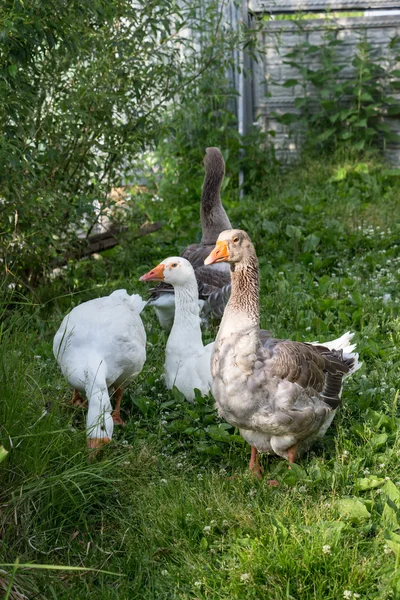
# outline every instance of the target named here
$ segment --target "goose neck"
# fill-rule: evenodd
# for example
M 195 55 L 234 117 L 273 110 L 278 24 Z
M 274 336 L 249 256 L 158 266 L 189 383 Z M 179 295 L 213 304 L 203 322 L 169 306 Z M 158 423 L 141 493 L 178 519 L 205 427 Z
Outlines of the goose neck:
M 195 345 L 202 344 L 199 310 L 197 281 L 194 279 L 190 284 L 183 286 L 177 286 L 174 288 L 175 294 L 175 313 L 173 325 L 168 342 L 170 344 L 178 340 L 181 345 L 183 340 L 192 347 Z
M 237 319 L 236 323 L 240 328 L 240 323 L 243 323 L 243 327 L 247 328 L 251 326 L 259 329 L 259 277 L 258 262 L 256 256 L 249 256 L 245 261 L 231 265 L 231 280 L 232 286 L 230 299 L 226 309 L 227 319 L 233 320 Z
M 222 205 L 220 194 L 222 183 L 224 176 L 224 169 L 207 171 L 204 181 L 202 192 L 200 215 L 202 227 L 202 244 L 214 244 L 216 241 L 220 232 L 232 228 L 229 219 Z

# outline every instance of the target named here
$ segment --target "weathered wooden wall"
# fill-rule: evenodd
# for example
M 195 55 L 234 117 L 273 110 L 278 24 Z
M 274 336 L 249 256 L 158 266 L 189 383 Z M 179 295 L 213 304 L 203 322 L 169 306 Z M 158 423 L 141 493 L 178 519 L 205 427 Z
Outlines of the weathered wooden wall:
M 290 161 L 297 156 L 303 137 L 302 133 L 295 128 L 291 136 L 288 128 L 279 123 L 273 113 L 296 112 L 295 98 L 304 92 L 300 86 L 286 88 L 281 86 L 288 78 L 299 79 L 299 73 L 297 69 L 284 63 L 286 53 L 307 40 L 311 45 L 322 45 L 328 19 L 301 20 L 301 28 L 292 20 L 277 20 L 267 21 L 259 35 L 259 42 L 263 50 L 260 62 L 253 65 L 253 108 L 254 120 L 258 119 L 263 129 L 276 131 L 276 135 L 273 141 L 277 157 L 284 161 Z M 339 64 L 348 63 L 339 76 L 343 79 L 353 77 L 354 71 L 351 62 L 355 55 L 357 44 L 364 35 L 374 49 L 377 57 L 384 57 L 387 62 L 393 61 L 394 54 L 389 50 L 389 42 L 400 35 L 400 14 L 384 15 L 329 19 L 329 27 L 334 29 L 339 40 L 343 40 L 343 45 L 338 46 L 338 60 Z M 400 165 L 400 143 L 387 143 L 385 151 L 387 159 L 395 164 Z M 391 117 L 388 121 L 393 131 L 400 134 L 400 119 Z M 317 67 L 316 58 L 310 58 L 310 68 Z M 313 89 L 311 84 L 307 92 L 312 96 Z M 264 2 L 266 13 L 268 2 Z M 398 97 L 400 103 L 400 91 Z

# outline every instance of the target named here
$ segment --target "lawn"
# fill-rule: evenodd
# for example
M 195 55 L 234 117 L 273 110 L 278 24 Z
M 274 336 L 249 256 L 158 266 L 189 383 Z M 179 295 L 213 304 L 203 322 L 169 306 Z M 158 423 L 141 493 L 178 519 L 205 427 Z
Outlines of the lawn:
M 100 258 L 71 263 L 62 276 L 30 293 L 4 288 L 3 298 L 0 359 L 0 443 L 10 452 L 0 466 L 0 591 L 5 599 L 90 599 L 185 600 L 206 599 L 337 600 L 343 598 L 379 599 L 400 598 L 400 557 L 399 388 L 400 330 L 398 287 L 400 268 L 400 172 L 381 165 L 375 156 L 361 162 L 342 158 L 306 159 L 294 169 L 274 170 L 241 201 L 228 189 L 223 199 L 233 224 L 248 231 L 256 245 L 261 269 L 261 325 L 279 336 L 305 341 L 334 339 L 349 330 L 353 331 L 364 367 L 345 383 L 342 406 L 325 438 L 289 470 L 283 459 L 263 456 L 264 478 L 259 482 L 247 473 L 249 449 L 234 429 L 216 418 L 212 398 L 200 399 L 192 407 L 175 392 L 166 391 L 162 379 L 165 336 L 149 308 L 143 315 L 148 337 L 147 361 L 140 376 L 124 395 L 123 412 L 128 426 L 116 429 L 113 441 L 94 462 L 88 462 L 84 429 L 85 410 L 67 405 L 72 393 L 58 369 L 52 354 L 52 338 L 64 314 L 78 302 L 122 288 L 145 295 L 146 287 L 137 278 L 168 255 L 175 255 L 199 236 L 198 197 L 169 197 L 169 203 L 147 203 L 148 214 L 165 221 L 162 230 L 105 252 Z M 212 323 L 204 333 L 204 341 L 213 340 L 217 329 Z M 278 488 L 267 486 L 270 477 L 279 480 Z

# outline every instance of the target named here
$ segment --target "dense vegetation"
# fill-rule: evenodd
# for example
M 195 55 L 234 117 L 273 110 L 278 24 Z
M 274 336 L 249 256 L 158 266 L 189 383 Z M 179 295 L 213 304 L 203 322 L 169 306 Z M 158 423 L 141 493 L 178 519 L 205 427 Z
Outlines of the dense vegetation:
M 19 306 L 6 306 L 7 320 L 2 332 L 1 363 L 1 442 L 10 452 L 1 465 L 1 561 L 82 567 L 94 572 L 63 571 L 61 577 L 33 568 L 16 570 L 8 598 L 18 598 L 17 591 L 29 598 L 261 598 L 341 598 L 346 591 L 364 598 L 395 598 L 398 594 L 397 560 L 399 556 L 397 507 L 400 503 L 398 484 L 398 393 L 399 327 L 397 290 L 399 217 L 397 172 L 378 165 L 375 156 L 358 163 L 339 158 L 309 159 L 293 171 L 272 170 L 240 203 L 232 184 L 223 193 L 232 222 L 252 233 L 260 260 L 262 283 L 262 324 L 278 335 L 304 340 L 329 339 L 354 329 L 364 367 L 346 386 L 343 406 L 324 441 L 289 472 L 283 460 L 264 458 L 265 479 L 258 483 L 247 474 L 248 449 L 234 431 L 216 418 L 211 399 L 198 401 L 194 407 L 164 389 L 161 375 L 165 340 L 151 311 L 143 313 L 148 334 L 148 360 L 140 377 L 125 395 L 123 406 L 128 423 L 96 463 L 87 463 L 82 410 L 67 406 L 71 391 L 56 368 L 51 350 L 52 336 L 64 312 L 78 302 L 120 288 L 146 293 L 138 277 L 161 259 L 176 252 L 199 235 L 198 212 L 201 171 L 199 152 L 198 165 L 192 164 L 196 177 L 184 178 L 189 161 L 171 156 L 158 190 L 158 203 L 150 192 L 139 199 L 151 214 L 165 219 L 164 229 L 133 244 L 127 243 L 103 254 L 101 260 L 88 259 L 72 265 L 49 285 L 37 289 L 34 298 L 19 296 Z M 13 568 L 3 566 L 2 585 L 7 588 Z M 268 488 L 267 478 L 279 478 L 280 488 Z M 213 327 L 203 335 L 208 341 L 216 334 Z M 195 183 L 193 193 L 185 192 L 190 180 Z
M 341 144 L 330 154 L 320 139 L 317 155 L 304 155 L 298 166 L 281 170 L 256 133 L 240 141 L 231 109 L 233 94 L 222 84 L 231 42 L 214 11 L 203 13 L 214 36 L 213 55 L 187 53 L 193 60 L 180 64 L 174 45 L 162 44 L 170 16 L 176 27 L 174 2 L 136 3 L 131 37 L 116 27 L 116 15 L 132 10 L 130 2 L 68 2 L 69 10 L 61 15 L 60 4 L 4 2 L 0 9 L 3 36 L 0 114 L 5 135 L 0 146 L 1 184 L 0 214 L 3 235 L 0 370 L 0 592 L 5 599 L 96 599 L 179 600 L 217 599 L 332 600 L 358 598 L 379 600 L 399 598 L 400 516 L 398 375 L 400 332 L 398 289 L 400 216 L 399 171 L 382 164 L 380 155 Z M 345 386 L 342 406 L 325 438 L 289 470 L 281 458 L 263 457 L 264 480 L 254 480 L 247 472 L 249 450 L 237 432 L 216 417 L 212 398 L 198 398 L 193 406 L 162 385 L 163 355 L 166 339 L 150 309 L 143 313 L 148 339 L 146 366 L 122 399 L 126 428 L 116 428 L 113 442 L 92 462 L 88 462 L 84 428 L 85 410 L 68 404 L 72 392 L 58 370 L 52 352 L 52 339 L 64 313 L 80 302 L 122 288 L 145 295 L 147 289 L 137 278 L 165 257 L 176 254 L 200 236 L 199 206 L 205 146 L 220 146 L 228 164 L 222 199 L 233 224 L 248 231 L 256 245 L 261 271 L 261 325 L 278 336 L 301 340 L 330 340 L 352 329 L 364 366 Z M 85 217 L 86 234 L 95 216 L 91 200 L 104 198 L 99 210 L 109 208 L 107 192 L 128 173 L 131 177 L 119 246 L 90 258 L 57 262 L 76 240 L 76 225 Z M 162 229 L 139 239 L 131 235 L 144 220 L 162 222 Z M 125 61 L 140 46 L 155 72 L 134 61 L 129 73 Z M 114 120 L 113 107 L 119 103 L 136 121 Z M 238 199 L 238 169 L 245 169 L 246 183 L 243 200 Z M 182 85 L 185 92 L 176 105 L 168 102 Z M 217 326 L 211 324 L 202 337 L 213 340 Z M 133 105 L 141 102 L 150 109 L 139 116 Z M 270 477 L 279 480 L 278 488 L 268 487 Z M 189 7 L 179 23 L 193 18 Z M 151 87 L 153 73 L 161 87 Z M 161 102 L 155 112 L 153 92 Z M 163 13 L 154 18 L 155 5 Z

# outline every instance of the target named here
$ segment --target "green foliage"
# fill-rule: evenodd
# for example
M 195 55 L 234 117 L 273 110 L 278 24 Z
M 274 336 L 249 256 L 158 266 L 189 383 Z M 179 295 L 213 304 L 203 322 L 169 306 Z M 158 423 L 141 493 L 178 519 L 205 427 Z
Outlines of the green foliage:
M 337 38 L 337 32 L 327 24 L 322 45 L 318 46 L 303 41 L 285 55 L 284 63 L 298 70 L 300 78 L 292 78 L 283 83 L 284 87 L 299 86 L 303 91 L 294 99 L 298 114 L 287 113 L 277 118 L 281 122 L 290 126 L 295 123 L 306 131 L 309 145 L 330 148 L 338 144 L 349 146 L 359 152 L 373 145 L 379 146 L 382 140 L 391 142 L 400 140 L 399 136 L 393 132 L 386 117 L 397 116 L 399 112 L 397 99 L 391 95 L 398 88 L 400 72 L 395 67 L 399 59 L 398 38 L 393 38 L 381 58 L 364 37 L 360 38 L 355 55 L 351 61 L 351 75 L 343 73 L 345 69 L 349 70 L 349 64 L 341 61 L 340 52 L 345 42 Z
M 3 2 L 0 9 L 0 35 L 3 41 L 0 52 L 0 125 L 2 134 L 0 143 L 1 251 L 7 273 L 32 285 L 55 264 L 55 259 L 66 254 L 76 241 L 78 233 L 87 236 L 101 216 L 112 210 L 114 203 L 108 193 L 129 174 L 135 178 L 131 165 L 144 149 L 154 145 L 162 134 L 162 117 L 171 102 L 193 96 L 202 77 L 217 64 L 221 71 L 231 60 L 230 48 L 239 38 L 221 26 L 220 3 L 212 2 L 200 11 L 196 5 L 169 0 L 132 2 L 128 1 L 90 0 L 61 4 L 57 2 Z M 191 31 L 191 39 L 184 34 L 187 26 Z
M 147 361 L 141 374 L 124 394 L 122 405 L 126 428 L 115 428 L 113 441 L 94 462 L 87 462 L 84 428 L 85 410 L 69 406 L 71 391 L 55 365 L 51 350 L 52 337 L 66 311 L 76 303 L 122 287 L 144 294 L 146 287 L 137 278 L 164 257 L 175 254 L 198 233 L 198 211 L 202 172 L 199 149 L 190 159 L 169 157 L 163 198 L 142 194 L 138 207 L 155 219 L 171 210 L 173 226 L 102 254 L 103 259 L 71 262 L 59 277 L 13 305 L 6 297 L 0 349 L 0 443 L 9 453 L 0 466 L 0 589 L 39 598 L 177 600 L 198 598 L 236 600 L 270 597 L 339 600 L 346 590 L 372 600 L 388 600 L 398 595 L 399 525 L 398 465 L 400 416 L 398 404 L 398 374 L 400 334 L 398 291 L 399 177 L 366 156 L 361 164 L 337 152 L 328 161 L 308 159 L 294 169 L 271 171 L 255 183 L 240 203 L 230 181 L 223 193 L 233 225 L 247 229 L 256 245 L 260 263 L 262 325 L 278 336 L 308 341 L 333 339 L 349 329 L 356 332 L 357 348 L 365 367 L 345 383 L 343 403 L 325 437 L 290 470 L 282 459 L 263 457 L 264 479 L 256 482 L 247 473 L 249 450 L 236 431 L 218 418 L 210 398 L 196 398 L 194 405 L 185 402 L 176 390 L 166 391 L 162 377 L 166 337 L 149 308 L 142 313 L 148 336 Z M 95 571 L 53 573 L 48 569 L 13 568 L 18 558 L 21 564 L 87 567 Z M 203 332 L 206 343 L 215 338 L 215 328 Z M 156 172 L 151 190 L 161 185 Z M 270 478 L 280 482 L 277 488 L 267 485 Z M 166 144 L 161 151 L 168 157 Z

